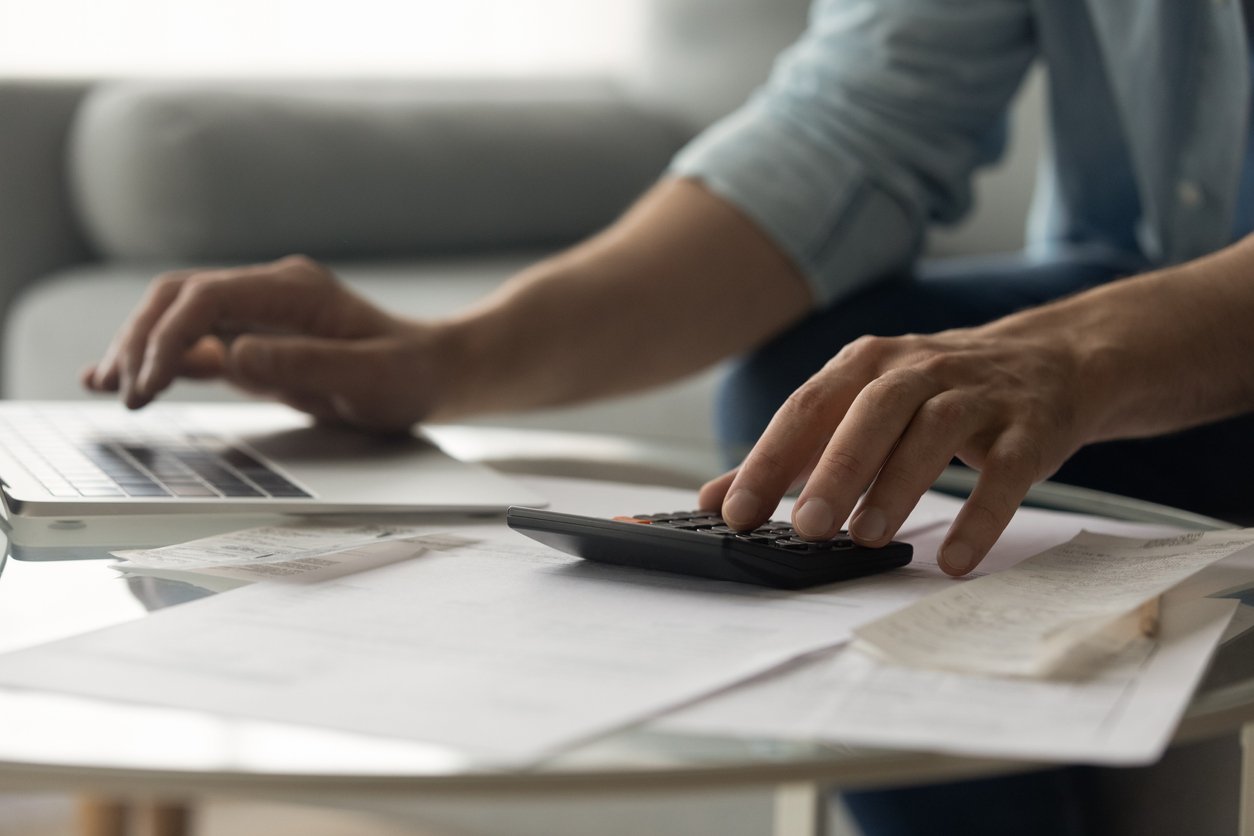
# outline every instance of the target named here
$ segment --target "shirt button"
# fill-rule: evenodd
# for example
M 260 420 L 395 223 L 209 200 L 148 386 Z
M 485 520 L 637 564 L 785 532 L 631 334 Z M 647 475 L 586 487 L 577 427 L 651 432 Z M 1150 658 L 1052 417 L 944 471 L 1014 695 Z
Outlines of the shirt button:
M 1200 187 L 1195 181 L 1189 180 L 1182 180 L 1177 183 L 1176 195 L 1179 202 L 1185 209 L 1196 209 L 1202 204 L 1204 196 Z

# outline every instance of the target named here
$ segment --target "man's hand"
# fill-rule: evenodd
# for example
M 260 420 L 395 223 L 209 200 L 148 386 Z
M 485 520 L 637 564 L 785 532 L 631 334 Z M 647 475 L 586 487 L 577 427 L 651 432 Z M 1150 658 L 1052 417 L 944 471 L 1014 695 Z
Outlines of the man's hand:
M 849 526 L 852 537 L 863 545 L 880 546 L 892 539 L 920 498 L 955 455 L 981 473 L 977 485 L 950 529 L 939 554 L 940 566 L 951 575 L 964 575 L 981 561 L 1010 520 L 1031 485 L 1053 473 L 1091 434 L 1092 422 L 1085 413 L 1085 356 L 1049 316 L 1012 317 L 980 328 L 948 331 L 933 336 L 867 337 L 850 344 L 788 399 L 739 468 L 705 485 L 700 495 L 701 507 L 718 508 L 733 528 L 752 528 L 764 522 L 788 488 L 805 481 L 792 518 L 799 535 L 813 540 L 832 537 L 858 505 Z
M 811 295 L 798 269 L 750 219 L 696 182 L 670 178 L 662 180 L 604 232 L 526 268 L 463 312 L 417 323 L 388 315 L 345 289 L 326 269 L 302 256 L 240 269 L 175 273 L 158 279 L 99 364 L 83 374 L 83 384 L 95 391 L 120 392 L 128 407 L 141 408 L 180 376 L 223 378 L 247 390 L 268 394 L 317 416 L 372 429 L 398 429 L 418 420 L 445 421 L 476 415 L 547 407 L 624 393 L 675 380 L 727 356 L 751 349 L 806 314 Z M 625 299 L 664 299 L 665 305 L 626 304 Z
M 220 378 L 250 392 L 270 396 L 319 418 L 375 430 L 400 430 L 427 415 L 438 383 L 433 355 L 434 332 L 428 326 L 389 315 L 347 289 L 324 267 L 304 257 L 294 256 L 267 264 L 232 269 L 176 272 L 158 277 L 98 364 L 84 371 L 82 383 L 95 392 L 120 392 L 128 408 L 142 408 L 179 377 Z

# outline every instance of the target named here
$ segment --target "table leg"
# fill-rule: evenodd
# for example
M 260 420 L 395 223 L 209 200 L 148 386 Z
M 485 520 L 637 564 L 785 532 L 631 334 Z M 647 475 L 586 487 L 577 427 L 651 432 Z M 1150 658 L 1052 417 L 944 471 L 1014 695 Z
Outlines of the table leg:
M 145 805 L 143 813 L 144 828 L 141 832 L 148 836 L 189 836 L 191 829 L 191 811 L 187 804 L 166 802 L 156 802 Z
M 78 836 L 173 836 L 189 836 L 191 829 L 191 809 L 187 804 L 166 802 L 134 803 L 113 798 L 82 797 L 78 805 Z
M 1240 805 L 1239 832 L 1240 836 L 1254 836 L 1254 723 L 1249 723 L 1243 726 L 1241 734 L 1242 754 L 1242 763 L 1240 781 Z
M 77 829 L 79 836 L 126 836 L 130 819 L 130 808 L 128 803 L 115 799 L 86 796 L 79 799 L 77 807 Z
M 823 787 L 808 783 L 783 784 L 776 788 L 774 818 L 773 836 L 825 836 L 828 824 L 828 794 Z

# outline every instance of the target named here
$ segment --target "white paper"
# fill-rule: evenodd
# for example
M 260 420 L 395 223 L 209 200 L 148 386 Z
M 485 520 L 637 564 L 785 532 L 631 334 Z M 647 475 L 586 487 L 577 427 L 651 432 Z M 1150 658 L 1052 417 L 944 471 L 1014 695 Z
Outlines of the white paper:
M 899 605 L 902 595 L 921 594 L 943 580 L 877 577 L 817 592 L 790 593 L 586 563 L 534 543 L 498 524 L 467 526 L 456 536 L 423 536 L 421 558 L 317 583 L 266 582 L 159 612 L 144 620 L 0 657 L 0 683 L 343 729 L 444 744 L 487 761 L 526 762 L 572 742 L 637 720 L 756 674 L 805 652 L 847 640 L 852 627 Z
M 1167 538 L 1140 540 L 1087 532 L 1003 571 L 946 590 L 856 629 L 857 642 L 878 657 L 897 664 L 963 672 L 1029 676 L 1047 675 L 1067 663 L 1068 654 L 1083 642 L 1092 639 L 1141 605 L 1212 563 L 1254 544 L 1254 530 L 1185 533 Z
M 1235 606 L 1235 601 L 1168 598 L 1163 607 L 1160 639 L 1135 642 L 1098 674 L 1080 681 L 998 678 L 892 666 L 851 649 L 824 653 L 797 669 L 736 689 L 662 719 L 657 727 L 682 733 L 824 740 L 843 744 L 944 752 L 955 754 L 1118 765 L 1148 764 L 1160 758 Z

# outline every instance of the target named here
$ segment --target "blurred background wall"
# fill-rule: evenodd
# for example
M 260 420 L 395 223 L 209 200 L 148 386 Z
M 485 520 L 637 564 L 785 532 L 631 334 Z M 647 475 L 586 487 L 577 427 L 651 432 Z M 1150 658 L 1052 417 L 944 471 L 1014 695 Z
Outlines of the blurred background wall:
M 802 30 L 809 0 L 435 0 L 6 0 L 0 0 L 0 76 L 51 78 L 139 77 L 391 77 L 585 77 L 620 81 L 700 126 L 735 107 L 767 73 L 773 57 Z M 1034 77 L 1016 108 L 1012 151 L 1004 162 L 981 177 L 976 211 L 958 230 L 940 230 L 932 237 L 934 253 L 1002 251 L 1019 246 L 1040 139 L 1040 80 Z

